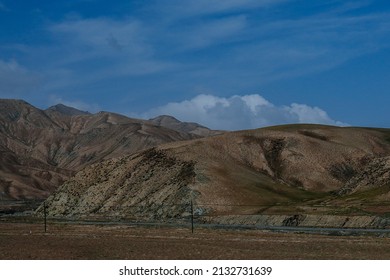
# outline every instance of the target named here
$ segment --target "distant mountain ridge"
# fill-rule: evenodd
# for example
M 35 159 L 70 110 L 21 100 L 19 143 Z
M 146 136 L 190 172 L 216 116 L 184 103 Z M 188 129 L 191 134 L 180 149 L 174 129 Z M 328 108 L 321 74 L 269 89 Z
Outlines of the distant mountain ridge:
M 43 198 L 47 196 L 77 171 L 91 164 L 101 160 L 129 154 L 167 142 L 187 140 L 201 137 L 194 134 L 162 127 L 145 120 L 132 119 L 115 113 L 103 112 L 92 114 L 60 104 L 51 107 L 45 110 L 41 110 L 22 100 L 0 99 L 0 198 L 25 199 Z
M 132 119 L 115 113 L 103 112 L 92 114 L 58 106 L 45 110 L 38 109 L 22 100 L 0 100 L 0 199 L 45 199 L 50 215 L 86 215 L 93 214 L 118 217 L 130 215 L 154 218 L 188 217 L 188 202 L 192 200 L 197 213 L 209 214 L 210 219 L 220 214 L 224 222 L 234 222 L 234 215 L 240 214 L 240 221 L 253 222 L 250 215 L 266 214 L 278 220 L 277 224 L 299 223 L 308 217 L 306 221 L 310 225 L 311 214 L 317 216 L 316 224 L 324 215 L 331 217 L 338 214 L 359 215 L 386 215 L 390 210 L 388 203 L 390 195 L 390 129 L 342 127 L 298 124 L 222 133 L 213 131 L 194 123 L 183 123 L 170 116 L 161 116 L 151 120 Z M 353 219 L 348 216 L 341 224 L 353 224 Z M 272 216 L 285 212 L 290 213 L 292 217 Z M 213 137 L 201 137 L 200 130 Z
M 58 112 L 58 113 L 69 116 L 86 115 L 90 115 L 92 114 L 86 111 L 82 111 L 75 108 L 71 107 L 61 104 L 57 104 L 57 105 L 52 106 L 45 110 L 45 112 L 52 111 Z
M 182 122 L 175 118 L 171 116 L 167 115 L 162 115 L 148 120 L 157 125 L 165 127 L 178 131 L 180 131 L 197 135 L 202 136 L 204 137 L 209 136 L 217 135 L 223 133 L 222 131 L 211 130 L 208 128 L 197 123 L 191 122 Z

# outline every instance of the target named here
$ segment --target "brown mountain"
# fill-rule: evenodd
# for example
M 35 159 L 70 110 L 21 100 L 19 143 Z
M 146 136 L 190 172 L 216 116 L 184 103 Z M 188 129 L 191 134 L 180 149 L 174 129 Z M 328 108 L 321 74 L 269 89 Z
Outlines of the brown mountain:
M 87 167 L 60 187 L 47 201 L 50 213 L 54 215 L 98 214 L 111 215 L 118 217 L 129 215 L 136 217 L 162 218 L 187 216 L 189 212 L 188 203 L 193 200 L 197 213 L 216 214 L 302 213 L 330 215 L 340 211 L 377 214 L 387 210 L 383 206 L 390 196 L 390 129 L 345 128 L 317 125 L 289 125 L 252 130 L 226 133 L 222 135 L 183 142 L 173 142 L 139 153 L 105 161 Z
M 223 131 L 210 130 L 210 129 L 201 125 L 197 123 L 189 122 L 182 122 L 171 116 L 166 115 L 162 115 L 155 118 L 148 120 L 157 125 L 165 127 L 166 127 L 174 130 L 193 134 L 204 137 L 217 135 L 223 133 Z
M 117 114 L 106 112 L 92 114 L 62 105 L 57 105 L 45 110 L 40 110 L 21 100 L 14 100 L 0 99 L 0 198 L 31 199 L 47 197 L 50 193 L 77 171 L 100 160 L 121 156 L 132 153 L 164 143 L 198 138 L 195 135 L 158 126 L 148 121 L 133 119 Z
M 92 114 L 86 111 L 82 111 L 75 108 L 70 107 L 62 104 L 58 104 L 53 106 L 52 106 L 45 110 L 46 113 L 57 112 L 61 114 L 62 115 L 72 116 L 83 115 L 90 115 Z

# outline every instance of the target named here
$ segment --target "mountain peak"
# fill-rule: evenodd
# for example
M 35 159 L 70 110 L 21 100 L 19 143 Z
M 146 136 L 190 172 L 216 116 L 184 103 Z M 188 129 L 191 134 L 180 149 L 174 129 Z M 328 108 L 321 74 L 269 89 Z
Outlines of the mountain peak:
M 155 124 L 159 125 L 163 125 L 165 123 L 176 123 L 178 124 L 182 122 L 180 121 L 174 117 L 169 115 L 161 115 L 154 118 L 148 120 L 152 122 Z
M 59 104 L 52 106 L 45 110 L 48 111 L 55 111 L 60 113 L 64 115 L 70 116 L 83 115 L 88 115 L 92 114 L 86 111 L 82 111 L 78 109 L 64 105 L 65 104 Z
M 206 136 L 210 136 L 218 134 L 221 134 L 221 131 L 217 131 L 211 130 L 208 128 L 197 123 L 191 122 L 182 122 L 175 118 L 175 117 L 168 115 L 161 115 L 154 118 L 148 120 L 158 126 L 160 126 L 164 127 L 178 131 L 189 133 L 204 137 Z

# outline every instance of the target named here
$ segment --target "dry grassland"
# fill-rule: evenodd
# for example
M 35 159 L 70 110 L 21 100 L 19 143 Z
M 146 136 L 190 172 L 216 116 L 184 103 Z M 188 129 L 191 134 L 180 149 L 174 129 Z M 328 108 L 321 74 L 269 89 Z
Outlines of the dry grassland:
M 43 232 L 42 224 L 0 223 L 0 259 L 74 259 L 78 260 L 87 259 L 95 260 L 100 259 L 390 259 L 390 238 L 370 236 L 330 236 L 310 234 L 279 233 L 254 230 L 223 230 L 197 229 L 193 235 L 188 228 L 170 228 L 115 226 L 73 225 L 49 225 L 47 234 Z

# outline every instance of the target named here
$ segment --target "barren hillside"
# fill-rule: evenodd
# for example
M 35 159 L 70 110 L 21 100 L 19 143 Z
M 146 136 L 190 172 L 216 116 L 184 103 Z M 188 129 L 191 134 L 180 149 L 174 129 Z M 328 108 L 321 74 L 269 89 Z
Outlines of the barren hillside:
M 0 198 L 27 199 L 44 198 L 71 176 L 86 166 L 101 160 L 130 154 L 163 143 L 198 138 L 194 135 L 154 125 L 147 121 L 128 118 L 124 116 L 107 112 L 92 114 L 61 105 L 54 106 L 46 110 L 40 110 L 21 100 L 12 100 L 0 99 Z
M 384 210 L 377 206 L 388 201 L 390 182 L 390 145 L 389 140 L 390 130 L 382 130 L 358 128 L 344 128 L 314 125 L 291 125 L 227 133 L 222 135 L 183 142 L 173 142 L 139 153 L 98 163 L 82 170 L 73 178 L 60 187 L 47 201 L 50 213 L 54 215 L 68 215 L 93 213 L 116 216 L 127 215 L 157 217 L 161 218 L 187 216 L 189 211 L 189 202 L 193 200 L 197 212 L 201 214 L 241 214 L 300 212 L 310 213 L 314 211 L 330 214 L 336 209 L 340 210 L 346 207 L 359 205 L 361 211 L 377 213 Z M 371 203 L 361 206 L 362 202 L 367 200 Z

